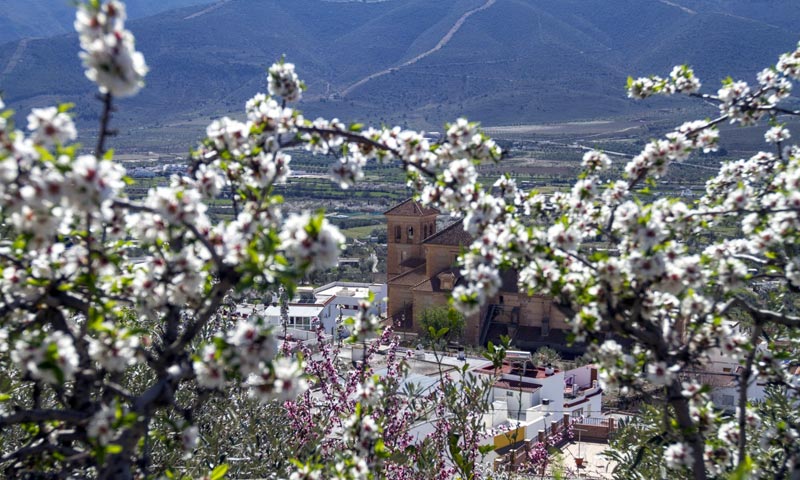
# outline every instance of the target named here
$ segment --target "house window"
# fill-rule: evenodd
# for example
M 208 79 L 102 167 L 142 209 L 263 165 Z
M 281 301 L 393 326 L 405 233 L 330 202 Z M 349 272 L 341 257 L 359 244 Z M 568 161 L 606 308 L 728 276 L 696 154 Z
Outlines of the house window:
M 395 239 L 396 241 L 400 241 L 401 239 L 401 227 L 399 226 L 395 226 Z
M 306 330 L 310 330 L 312 326 L 312 317 L 291 316 L 289 319 L 289 326 L 299 329 Z
M 427 238 L 428 234 L 428 227 L 427 225 L 423 225 L 423 238 Z
M 727 367 L 722 369 L 724 373 L 729 373 L 731 372 L 731 368 L 727 368 Z
M 409 226 L 407 232 L 407 236 L 409 241 L 412 241 L 414 237 L 414 230 L 413 226 Z

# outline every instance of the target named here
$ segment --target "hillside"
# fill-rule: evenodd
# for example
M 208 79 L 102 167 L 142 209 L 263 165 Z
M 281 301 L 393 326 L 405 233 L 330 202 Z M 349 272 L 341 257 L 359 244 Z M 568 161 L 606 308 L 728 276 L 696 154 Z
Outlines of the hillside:
M 488 0 L 392 0 L 371 3 L 312 0 L 231 0 L 209 7 L 204 5 L 169 11 L 129 23 L 151 69 L 145 90 L 135 99 L 123 101 L 116 121 L 120 126 L 137 128 L 136 138 L 148 137 L 148 144 L 123 137 L 117 140 L 126 148 L 163 149 L 179 143 L 183 149 L 200 135 L 209 116 L 241 112 L 245 100 L 264 88 L 264 68 L 285 53 L 310 85 L 302 105 L 308 117 L 336 115 L 344 119 L 406 123 L 419 128 L 438 129 L 443 122 L 464 114 L 490 125 L 617 117 L 634 118 L 664 114 L 660 108 L 698 108 L 678 101 L 635 103 L 625 98 L 623 87 L 627 75 L 665 74 L 673 64 L 691 63 L 707 85 L 715 86 L 727 74 L 752 79 L 757 71 L 797 44 L 800 10 L 794 0 L 689 0 L 678 2 L 654 0 Z M 56 101 L 73 101 L 80 105 L 79 120 L 94 120 L 97 106 L 77 59 L 77 40 L 71 34 L 0 45 L 0 83 L 8 103 L 22 110 Z
M 2 0 L 0 4 L 0 44 L 25 38 L 41 38 L 70 33 L 73 29 L 74 13 L 73 0 Z M 157 14 L 172 9 L 194 5 L 199 5 L 213 2 L 215 0 L 135 0 L 127 3 L 127 12 L 130 19 L 141 18 Z

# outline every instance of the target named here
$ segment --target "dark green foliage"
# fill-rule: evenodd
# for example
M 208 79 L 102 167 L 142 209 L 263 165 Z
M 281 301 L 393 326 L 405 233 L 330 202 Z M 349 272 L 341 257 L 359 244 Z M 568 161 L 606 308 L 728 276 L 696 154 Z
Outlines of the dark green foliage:
M 429 341 L 445 340 L 446 341 L 456 341 L 461 339 L 464 331 L 465 323 L 463 315 L 451 307 L 434 307 L 423 311 L 421 321 L 421 327 L 423 332 L 423 336 Z

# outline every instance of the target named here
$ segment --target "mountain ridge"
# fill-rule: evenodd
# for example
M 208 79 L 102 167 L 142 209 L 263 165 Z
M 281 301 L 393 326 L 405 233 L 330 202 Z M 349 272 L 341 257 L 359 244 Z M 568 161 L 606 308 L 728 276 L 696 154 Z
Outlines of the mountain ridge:
M 758 70 L 774 62 L 780 53 L 792 49 L 800 36 L 786 27 L 788 16 L 800 24 L 800 11 L 791 0 L 772 0 L 774 16 L 735 0 L 618 0 L 612 3 L 598 0 L 456 0 L 447 3 L 424 0 L 390 0 L 382 2 L 333 2 L 318 0 L 230 0 L 224 2 L 176 9 L 128 22 L 151 69 L 146 87 L 136 98 L 123 100 L 115 121 L 121 126 L 164 136 L 164 126 L 182 125 L 196 138 L 203 133 L 197 125 L 215 115 L 241 114 L 245 100 L 265 88 L 265 68 L 284 54 L 310 86 L 300 106 L 309 117 L 328 116 L 379 123 L 400 123 L 418 128 L 438 129 L 442 123 L 462 115 L 494 125 L 650 115 L 661 108 L 696 108 L 679 100 L 636 103 L 627 99 L 622 88 L 628 75 L 667 74 L 674 64 L 690 63 L 710 87 L 729 74 L 752 81 Z M 8 104 L 24 110 L 56 101 L 74 101 L 79 122 L 92 122 L 97 112 L 93 88 L 84 78 L 77 58 L 78 46 L 74 34 L 42 39 L 0 45 L 0 84 Z M 465 14 L 489 3 L 488 7 L 470 14 L 441 49 L 432 51 Z M 350 88 L 359 81 L 379 72 L 388 72 Z M 183 141 L 191 135 L 182 130 L 175 137 Z M 431 52 L 412 64 L 404 64 L 426 52 Z

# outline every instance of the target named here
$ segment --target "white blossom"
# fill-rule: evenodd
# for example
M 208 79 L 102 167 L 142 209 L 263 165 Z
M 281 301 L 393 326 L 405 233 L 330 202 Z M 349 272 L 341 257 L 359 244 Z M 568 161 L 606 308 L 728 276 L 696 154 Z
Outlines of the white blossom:
M 664 454 L 664 459 L 667 467 L 671 469 L 681 469 L 690 466 L 692 462 L 692 452 L 690 447 L 683 443 L 676 443 L 666 447 Z
M 72 337 L 59 330 L 43 333 L 39 331 L 31 332 L 26 331 L 25 336 L 17 340 L 11 353 L 11 359 L 33 378 L 52 384 L 60 384 L 73 379 L 78 368 L 79 358 Z
M 280 62 L 272 65 L 269 70 L 268 75 L 268 85 L 270 94 L 282 97 L 289 102 L 294 102 L 300 100 L 304 86 L 295 72 L 295 66 L 291 63 Z
M 287 256 L 294 259 L 302 264 L 308 264 L 312 269 L 319 270 L 335 266 L 338 262 L 338 257 L 341 246 L 344 242 L 344 237 L 336 227 L 332 225 L 325 218 L 312 217 L 308 212 L 300 214 L 293 214 L 285 221 L 280 236 L 282 246 Z
M 33 132 L 31 138 L 35 143 L 47 146 L 51 146 L 55 144 L 62 144 L 74 140 L 77 136 L 77 132 L 73 122 L 67 113 L 59 112 L 56 107 L 50 107 L 46 108 L 33 108 L 28 118 L 28 129 Z
M 104 404 L 92 417 L 87 426 L 87 435 L 98 442 L 99 444 L 104 446 L 109 444 L 114 439 L 116 432 L 114 425 L 116 421 L 116 405 L 109 406 Z

